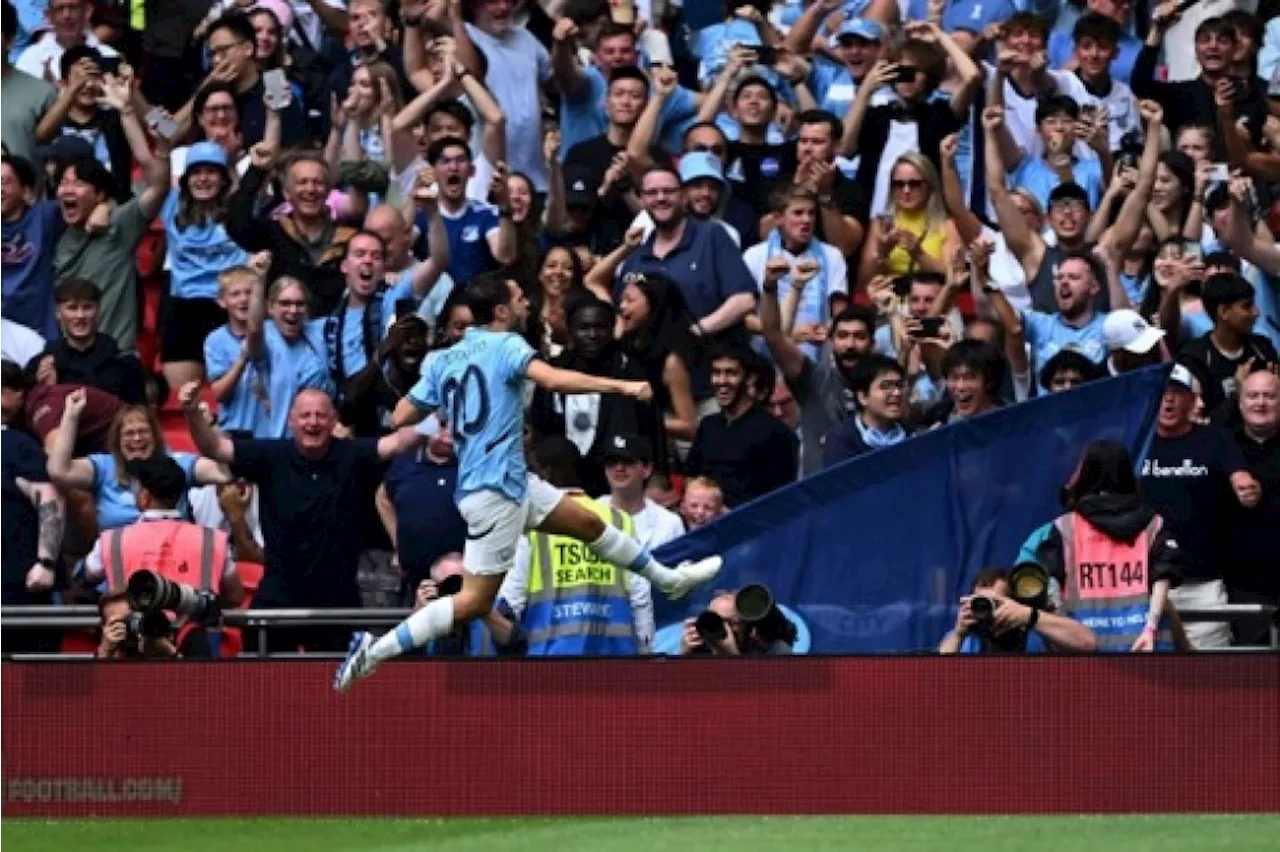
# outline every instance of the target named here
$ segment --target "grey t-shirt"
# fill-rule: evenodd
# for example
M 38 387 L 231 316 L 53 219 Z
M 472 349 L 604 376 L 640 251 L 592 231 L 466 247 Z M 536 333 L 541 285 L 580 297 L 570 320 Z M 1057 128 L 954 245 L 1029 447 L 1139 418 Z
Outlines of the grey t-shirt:
M 67 228 L 58 242 L 54 257 L 55 284 L 70 278 L 86 278 L 97 284 L 102 293 L 99 331 L 115 339 L 122 352 L 133 352 L 135 348 L 138 325 L 136 250 L 148 227 L 148 220 L 143 216 L 138 200 L 134 199 L 116 209 L 112 214 L 110 227 L 105 233 L 90 236 L 81 228 Z
M 787 384 L 800 407 L 801 415 L 802 475 L 807 476 L 822 470 L 823 443 L 829 428 L 856 414 L 856 400 L 852 391 L 848 389 L 843 376 L 834 361 L 829 344 L 826 344 L 817 360 L 807 358 L 799 375 L 793 380 L 788 380 Z
M 32 161 L 38 168 L 39 164 L 34 162 L 34 132 L 41 118 L 56 99 L 56 92 L 50 84 L 14 68 L 4 75 L 0 88 L 0 133 L 10 153 Z

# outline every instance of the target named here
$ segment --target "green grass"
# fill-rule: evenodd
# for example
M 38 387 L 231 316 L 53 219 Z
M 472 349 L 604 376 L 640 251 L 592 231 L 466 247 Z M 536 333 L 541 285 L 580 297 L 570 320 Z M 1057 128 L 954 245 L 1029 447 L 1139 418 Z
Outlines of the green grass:
M 1191 852 L 1275 850 L 1280 831 L 1280 816 L 1209 816 L 1165 815 L 1104 817 L 703 817 L 696 818 L 367 820 L 315 819 L 91 820 L 74 821 L 4 820 L 0 832 L 6 852 L 102 852 L 121 849 L 130 852 L 204 852 L 208 850 L 330 852 L 492 852 L 712 852 L 810 852 L 828 850 L 938 850 L 942 852 L 1075 852 Z

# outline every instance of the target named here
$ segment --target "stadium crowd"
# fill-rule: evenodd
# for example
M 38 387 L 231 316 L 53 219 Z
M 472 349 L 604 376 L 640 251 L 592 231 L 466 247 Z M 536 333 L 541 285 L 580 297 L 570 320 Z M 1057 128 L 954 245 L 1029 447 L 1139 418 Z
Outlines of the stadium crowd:
M 395 412 L 432 350 L 456 343 L 472 323 L 466 285 L 496 275 L 520 285 L 530 344 L 555 366 L 653 386 L 652 405 L 625 396 L 529 391 L 525 435 L 532 466 L 554 485 L 579 492 L 650 548 L 798 479 L 949 423 L 1163 361 L 1178 362 L 1161 403 L 1156 438 L 1135 482 L 1117 482 L 1114 453 L 1088 456 L 1067 506 L 1090 523 L 1039 531 L 1028 546 L 1073 596 L 1072 551 L 1101 529 L 1117 541 L 1151 533 L 1152 575 L 1125 588 L 1187 606 L 1280 600 L 1280 19 L 1275 1 L 971 0 L 538 0 L 3 0 L 3 604 L 103 601 L 102 654 L 118 652 L 126 556 L 169 548 L 201 554 L 188 582 L 256 607 L 416 606 L 455 587 L 467 530 L 453 503 L 459 472 L 453 449 L 484 415 L 465 387 L 448 423 L 395 430 Z M 434 651 L 482 654 L 522 636 L 528 654 L 565 652 L 530 616 L 571 577 L 632 614 L 631 639 L 608 652 L 646 651 L 655 631 L 648 583 L 535 532 L 521 547 L 497 611 Z M 1265 641 L 1267 624 L 1187 625 L 1185 641 L 1200 649 Z M 345 646 L 345 630 L 304 628 L 281 634 L 285 645 L 330 651 Z M 4 650 L 57 648 L 59 636 L 6 630 Z M 1096 505 L 1126 488 L 1163 521 L 1132 523 L 1132 506 Z M 234 464 L 213 460 L 220 439 L 233 439 Z M 712 607 L 734 624 L 733 595 L 719 595 Z M 951 643 L 973 625 L 966 602 Z

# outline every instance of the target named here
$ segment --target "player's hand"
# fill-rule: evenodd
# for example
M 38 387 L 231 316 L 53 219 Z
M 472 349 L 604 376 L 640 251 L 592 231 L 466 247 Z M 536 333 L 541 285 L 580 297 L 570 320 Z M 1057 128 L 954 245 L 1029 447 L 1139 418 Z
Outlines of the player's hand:
M 1154 648 L 1155 635 L 1154 631 L 1144 629 L 1143 631 L 1135 641 L 1131 647 L 1131 651 L 1136 652 L 1152 652 Z

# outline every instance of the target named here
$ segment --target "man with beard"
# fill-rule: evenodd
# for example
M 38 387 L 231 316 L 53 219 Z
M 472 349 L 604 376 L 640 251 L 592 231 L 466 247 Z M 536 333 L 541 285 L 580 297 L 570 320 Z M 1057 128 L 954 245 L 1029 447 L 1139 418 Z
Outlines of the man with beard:
M 1116 276 L 1107 272 L 1093 255 L 1084 251 L 1075 251 L 1066 255 L 1058 267 L 1055 286 L 1056 312 L 1048 313 L 1029 308 L 1017 313 L 999 287 L 987 286 L 985 293 L 1007 332 L 1006 350 L 1015 374 L 1025 374 L 1030 370 L 1037 370 L 1058 352 L 1069 347 L 1079 351 L 1096 364 L 1103 365 L 1109 354 L 1104 330 L 1107 314 L 1096 307 L 1104 278 L 1111 289 L 1111 302 L 1121 308 L 1128 308 L 1128 300 Z M 1031 354 L 1029 361 L 1026 354 L 1028 346 Z
M 566 436 L 578 447 L 586 463 L 582 469 L 583 487 L 588 494 L 607 494 L 608 484 L 604 471 L 611 435 L 637 433 L 650 417 L 639 403 L 625 397 L 607 394 L 564 394 L 536 388 L 529 412 L 529 421 L 538 437 Z M 615 321 L 613 306 L 591 296 L 571 300 L 566 309 L 569 342 L 564 351 L 550 362 L 553 366 L 597 376 L 630 381 L 643 381 L 646 377 L 642 366 L 628 357 L 615 343 L 612 333 Z
M 431 601 L 391 631 L 376 639 L 363 630 L 353 634 L 347 657 L 335 673 L 334 690 L 344 692 L 357 680 L 372 674 L 379 664 L 450 633 L 454 627 L 485 616 L 493 609 L 504 575 L 513 568 L 517 544 L 524 532 L 531 529 L 576 539 L 602 560 L 641 575 L 676 599 L 718 574 L 723 560 L 716 556 L 672 569 L 654 560 L 647 551 L 598 514 L 529 472 L 524 451 L 522 390 L 526 379 L 546 389 L 567 393 L 620 393 L 647 403 L 653 396 L 648 383 L 620 381 L 557 369 L 542 362 L 521 335 L 528 323 L 529 304 L 518 284 L 501 274 L 486 274 L 470 282 L 465 292 L 477 325 L 468 329 L 462 341 L 431 356 L 421 381 L 396 409 L 396 423 L 419 422 L 434 408 L 449 422 L 461 462 L 457 505 L 469 527 L 462 589 L 456 595 Z M 605 628 L 591 612 L 565 612 L 566 624 L 586 618 Z
M 709 476 L 722 486 L 726 505 L 732 508 L 795 481 L 799 460 L 797 438 L 786 425 L 770 416 L 753 392 L 748 376 L 758 357 L 744 347 L 724 343 L 710 353 L 711 382 L 719 412 L 702 418 L 687 459 L 687 471 L 694 476 Z
M 251 164 L 236 190 L 228 199 L 225 228 L 232 239 L 250 253 L 271 251 L 272 262 L 266 278 L 270 282 L 286 276 L 305 282 L 312 300 L 312 316 L 331 313 L 341 301 L 346 282 L 341 266 L 347 242 L 357 230 L 333 220 L 326 202 L 332 187 L 328 165 L 319 152 L 302 152 L 295 155 L 281 167 L 283 198 L 291 207 L 287 216 L 274 217 L 269 210 L 255 216 L 258 197 L 271 172 L 274 161 L 273 153 L 259 145 L 251 149 Z
M 48 369 L 41 361 L 44 356 L 51 356 L 58 383 L 87 385 L 109 393 L 130 404 L 147 404 L 144 367 L 132 353 L 122 353 L 113 338 L 99 333 L 101 292 L 92 281 L 79 278 L 71 278 L 60 283 L 55 289 L 56 314 L 62 334 L 61 339 L 49 343 L 41 357 L 36 359 L 37 370 Z
M 755 308 L 756 301 L 752 280 L 737 246 L 720 225 L 688 216 L 685 211 L 679 174 L 658 166 L 644 176 L 641 189 L 642 200 L 655 226 L 654 231 L 622 265 L 614 296 L 619 296 L 625 276 L 632 273 L 661 273 L 676 282 L 690 310 L 697 319 L 694 331 L 700 335 L 710 335 L 733 330 L 735 334 L 746 334 L 742 322 Z
M 605 228 L 597 249 L 602 252 L 610 252 L 620 244 L 627 224 L 639 209 L 639 200 L 635 194 L 634 178 L 642 175 L 647 168 L 655 164 L 669 167 L 672 162 L 665 152 L 652 145 L 642 149 L 633 143 L 632 133 L 648 102 L 650 109 L 660 109 L 660 105 L 676 88 L 675 73 L 661 68 L 654 73 L 652 94 L 649 79 L 636 67 L 622 66 L 611 71 L 606 100 L 608 123 L 606 132 L 576 144 L 567 152 L 566 161 L 581 171 L 588 184 L 598 187 L 599 203 L 595 208 Z
M 1162 44 L 1168 29 L 1182 17 L 1176 2 L 1169 0 L 1156 10 L 1145 44 L 1136 61 L 1131 82 L 1134 93 L 1140 98 L 1150 98 L 1162 106 L 1170 135 L 1174 140 L 1184 125 L 1199 125 L 1209 128 L 1214 162 L 1228 160 L 1224 134 L 1237 132 L 1235 127 L 1222 125 L 1215 99 L 1215 90 L 1220 81 L 1230 81 L 1236 117 L 1247 120 L 1246 124 L 1254 149 L 1259 147 L 1267 114 L 1266 84 L 1255 76 L 1244 78 L 1231 78 L 1231 68 L 1237 40 L 1234 27 L 1222 18 L 1214 17 L 1202 21 L 1195 30 L 1194 51 L 1201 72 L 1195 79 L 1164 83 L 1155 77 Z
M 886 356 L 872 353 L 860 360 L 850 379 L 850 386 L 858 403 L 858 413 L 834 426 L 825 438 L 822 456 L 822 467 L 827 468 L 849 459 L 902 442 L 909 434 L 904 427 L 905 411 L 905 372 L 897 361 Z
M 875 311 L 862 306 L 849 305 L 834 316 L 826 333 L 822 351 L 815 357 L 808 356 L 785 330 L 778 297 L 779 269 L 771 277 L 767 273 L 761 285 L 761 333 L 788 386 L 801 407 L 801 456 L 804 476 L 822 469 L 822 441 L 832 427 L 857 413 L 857 401 L 849 383 L 857 362 L 872 351 L 875 328 Z

